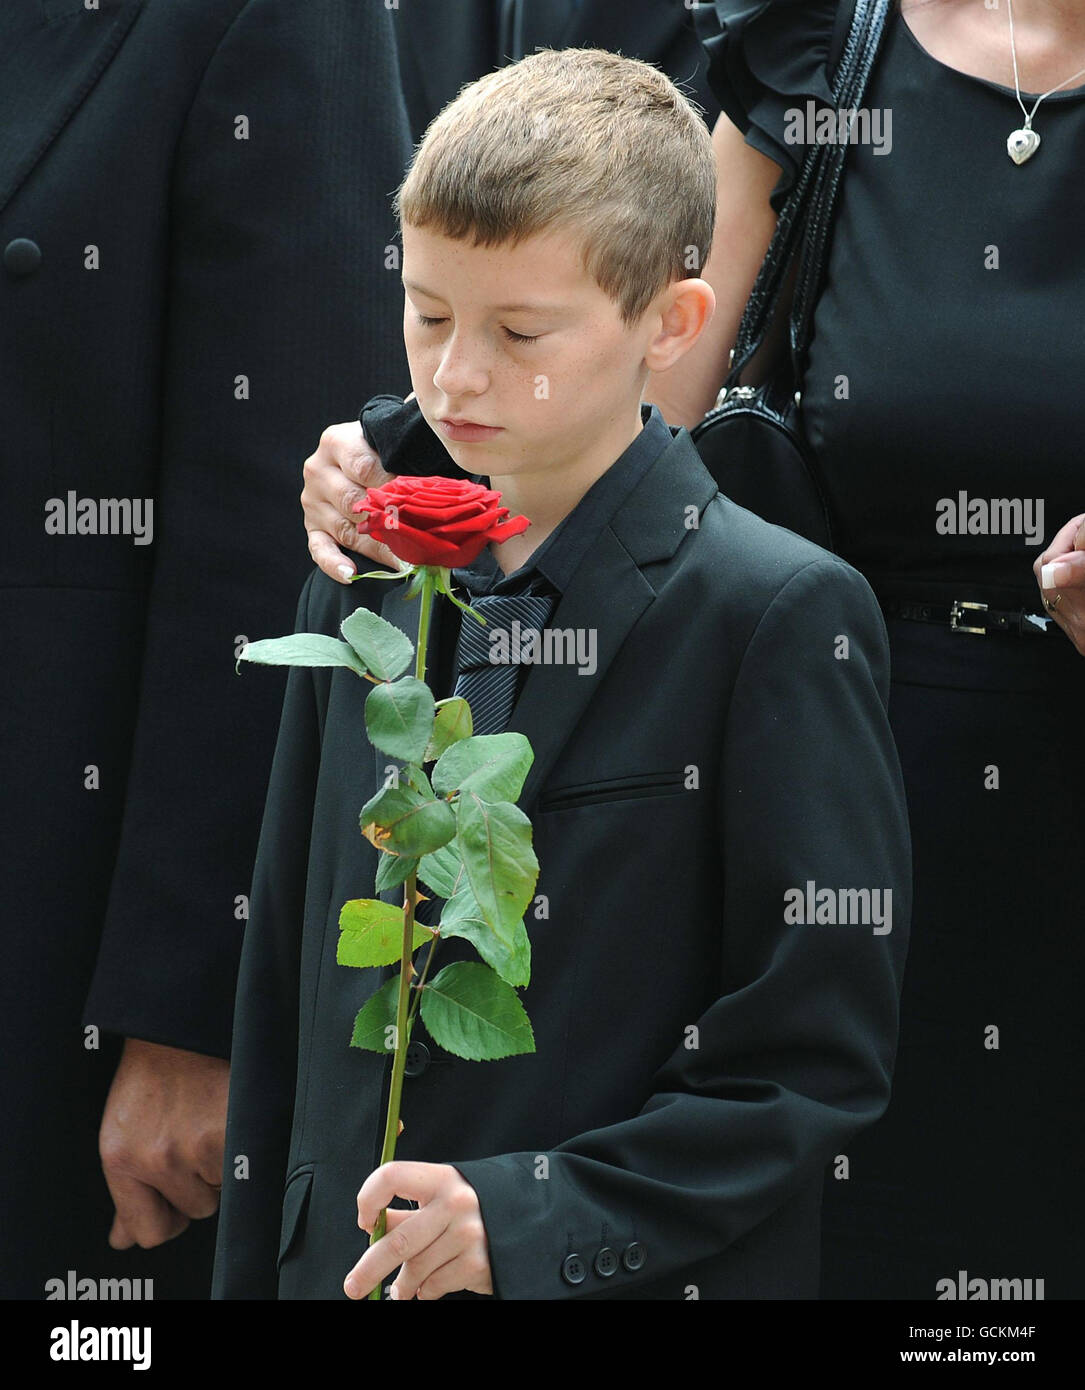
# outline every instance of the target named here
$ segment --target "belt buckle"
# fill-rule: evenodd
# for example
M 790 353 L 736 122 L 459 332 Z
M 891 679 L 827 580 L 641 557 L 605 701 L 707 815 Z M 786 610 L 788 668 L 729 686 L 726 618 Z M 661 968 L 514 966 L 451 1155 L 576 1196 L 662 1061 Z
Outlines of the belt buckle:
M 982 635 L 987 635 L 987 628 L 963 625 L 960 620 L 964 615 L 964 610 L 987 611 L 988 604 L 966 601 L 954 600 L 951 605 L 950 612 L 950 627 L 952 631 Z

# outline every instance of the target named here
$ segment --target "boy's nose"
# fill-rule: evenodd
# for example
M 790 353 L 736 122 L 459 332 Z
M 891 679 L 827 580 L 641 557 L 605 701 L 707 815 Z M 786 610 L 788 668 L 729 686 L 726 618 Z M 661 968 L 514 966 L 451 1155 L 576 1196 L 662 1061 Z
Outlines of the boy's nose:
M 483 360 L 483 351 L 479 346 L 471 347 L 464 343 L 452 341 L 447 344 L 433 379 L 433 385 L 451 400 L 468 395 L 478 394 L 485 390 L 489 382 L 488 370 Z

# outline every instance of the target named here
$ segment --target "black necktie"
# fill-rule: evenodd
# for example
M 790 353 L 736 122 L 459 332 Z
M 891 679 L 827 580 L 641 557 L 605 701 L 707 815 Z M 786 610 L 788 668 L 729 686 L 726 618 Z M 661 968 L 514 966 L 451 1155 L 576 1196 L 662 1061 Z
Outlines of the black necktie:
M 503 733 L 516 700 L 519 670 L 525 656 L 528 664 L 535 658 L 532 649 L 541 647 L 541 635 L 556 605 L 557 597 L 554 593 L 474 596 L 470 605 L 486 619 L 485 627 L 467 614 L 462 614 L 457 655 L 457 678 L 453 694 L 466 699 L 471 706 L 474 734 Z

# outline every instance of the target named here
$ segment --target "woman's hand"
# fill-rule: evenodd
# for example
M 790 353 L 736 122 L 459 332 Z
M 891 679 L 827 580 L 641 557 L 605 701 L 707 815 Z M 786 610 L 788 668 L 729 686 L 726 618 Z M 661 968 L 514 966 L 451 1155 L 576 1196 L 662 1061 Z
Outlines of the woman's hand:
M 437 1299 L 450 1292 L 467 1290 L 490 1296 L 493 1292 L 487 1237 L 476 1191 L 452 1165 L 396 1160 L 378 1167 L 363 1184 L 357 1199 L 359 1228 L 372 1232 L 381 1210 L 397 1195 L 420 1203 L 417 1210 L 388 1209 L 386 1234 L 368 1249 L 344 1280 L 344 1292 L 354 1299 L 366 1297 L 397 1266 L 401 1271 L 388 1292 L 391 1299 Z
M 343 552 L 347 549 L 394 570 L 403 569 L 402 565 L 386 546 L 357 531 L 358 515 L 351 512 L 351 506 L 364 498 L 366 488 L 381 486 L 393 476 L 384 471 L 379 457 L 366 440 L 359 420 L 330 426 L 323 431 L 317 450 L 305 461 L 303 468 L 304 486 L 301 497 L 310 555 L 325 574 L 341 583 L 350 583 L 358 568 Z
M 1045 612 L 1061 627 L 1080 654 L 1085 656 L 1085 512 L 1073 518 L 1064 525 L 1044 552 L 1037 557 L 1033 567 L 1044 601 Z

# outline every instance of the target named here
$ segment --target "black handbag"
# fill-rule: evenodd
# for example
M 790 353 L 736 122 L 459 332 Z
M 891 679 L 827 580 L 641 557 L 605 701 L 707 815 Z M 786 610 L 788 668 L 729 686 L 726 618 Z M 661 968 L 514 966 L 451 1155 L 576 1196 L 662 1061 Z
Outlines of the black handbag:
M 721 492 L 743 507 L 830 550 L 834 548 L 831 523 L 816 458 L 805 436 L 801 416 L 801 387 L 814 311 L 826 267 L 833 212 L 849 143 L 810 143 L 793 187 L 779 213 L 777 227 L 748 300 L 731 356 L 729 372 L 715 405 L 689 433 Z M 856 0 L 848 35 L 834 76 L 833 93 L 837 111 L 859 108 L 881 41 L 891 0 Z M 740 374 L 766 338 L 796 254 L 800 255 L 788 325 L 788 349 L 767 380 L 757 387 L 739 385 Z

